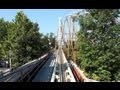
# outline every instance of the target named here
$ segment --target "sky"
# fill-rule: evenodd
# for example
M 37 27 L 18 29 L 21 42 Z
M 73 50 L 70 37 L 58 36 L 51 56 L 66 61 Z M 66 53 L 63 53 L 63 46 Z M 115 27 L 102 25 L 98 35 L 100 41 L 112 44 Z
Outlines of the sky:
M 12 18 L 13 20 L 17 12 L 18 12 L 22 10 L 27 17 L 33 22 L 37 22 L 39 24 L 39 28 L 40 28 L 39 32 L 44 34 L 52 32 L 53 32 L 56 36 L 59 22 L 59 17 L 63 18 L 61 19 L 64 20 L 65 16 L 66 16 L 75 12 L 81 11 L 79 10 L 81 9 L 0 9 L 0 18 L 3 18 L 7 21 L 12 21 Z

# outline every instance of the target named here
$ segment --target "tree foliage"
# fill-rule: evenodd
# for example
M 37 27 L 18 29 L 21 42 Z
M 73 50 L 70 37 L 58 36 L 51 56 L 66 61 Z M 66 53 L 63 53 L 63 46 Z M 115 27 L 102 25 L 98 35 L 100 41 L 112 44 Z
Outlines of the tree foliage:
M 10 22 L 3 20 L 5 19 L 0 19 L 0 51 L 0 59 L 9 61 L 10 57 L 12 60 L 12 68 L 17 67 L 31 60 L 35 59 L 48 52 L 50 50 L 49 46 L 50 47 L 48 39 L 52 39 L 53 43 L 54 41 L 54 34 L 50 34 L 50 36 L 43 35 L 43 34 L 39 32 L 39 29 L 38 24 L 31 21 L 30 20 L 21 10 L 20 12 L 18 12 L 14 19 Z M 54 43 L 51 44 L 54 45 Z
M 88 77 L 91 78 L 102 81 L 118 81 L 116 80 L 120 79 L 120 72 L 119 74 L 120 68 L 120 27 L 119 16 L 120 12 L 119 9 L 87 9 L 86 12 L 88 13 L 82 14 L 84 15 L 79 14 L 78 21 L 79 21 L 80 29 L 77 36 L 77 44 L 76 46 L 78 50 L 77 53 L 77 58 L 79 62 L 80 60 L 80 68 L 82 68 L 86 72 Z

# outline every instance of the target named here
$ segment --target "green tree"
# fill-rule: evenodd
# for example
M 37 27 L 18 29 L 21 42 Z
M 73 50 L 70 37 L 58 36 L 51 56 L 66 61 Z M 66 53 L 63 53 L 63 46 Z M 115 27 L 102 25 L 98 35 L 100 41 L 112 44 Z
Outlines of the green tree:
M 89 78 L 93 78 L 94 79 L 93 75 L 96 75 L 97 79 L 96 77 L 97 80 L 106 81 L 111 81 L 116 80 L 119 78 L 117 77 L 116 79 L 116 73 L 118 73 L 120 69 L 120 54 L 119 56 L 120 50 L 120 32 L 119 27 L 120 29 L 120 23 L 118 22 L 119 14 L 120 14 L 119 9 L 87 9 L 85 14 L 83 15 L 79 14 L 78 20 L 79 22 L 80 27 L 81 27 L 79 32 L 78 33 L 77 37 L 78 39 L 76 43 L 77 43 L 77 46 L 76 46 L 78 50 L 77 55 L 78 60 L 80 60 L 80 68 L 82 68 L 87 74 Z
M 46 53 L 50 50 L 49 42 L 53 43 L 51 44 L 53 47 L 54 39 L 54 34 L 52 33 L 45 35 L 39 32 L 39 29 L 38 24 L 31 21 L 30 20 L 21 10 L 20 12 L 18 12 L 14 19 L 10 22 L 4 21 L 4 19 L 0 19 L 0 26 L 1 24 L 0 31 L 0 59 L 7 60 L 8 62 L 11 57 L 12 61 L 12 67 L 15 68 L 16 68 L 21 65 L 31 60 L 38 58 L 42 55 Z
M 4 50 L 7 46 L 6 42 L 7 34 L 7 29 L 9 25 L 9 22 L 5 21 L 2 17 L 0 20 L 0 27 L 1 25 L 0 30 L 0 59 L 5 60 L 4 57 L 8 57 L 7 56 L 8 53 L 5 51 Z M 7 50 L 7 49 L 6 48 L 6 50 Z

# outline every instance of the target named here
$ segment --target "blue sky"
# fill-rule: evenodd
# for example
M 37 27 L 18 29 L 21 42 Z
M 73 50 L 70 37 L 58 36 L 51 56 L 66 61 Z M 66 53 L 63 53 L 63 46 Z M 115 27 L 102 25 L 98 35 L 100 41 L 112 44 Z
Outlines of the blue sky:
M 64 18 L 65 16 L 70 14 L 74 12 L 76 12 L 81 9 L 0 9 L 0 18 L 4 18 L 5 20 L 10 21 L 13 19 L 14 19 L 15 16 L 17 12 L 22 10 L 29 19 L 34 22 L 37 22 L 39 25 L 40 30 L 39 31 L 44 34 L 52 32 L 56 35 L 58 26 L 58 21 L 59 19 L 57 18 L 61 17 L 64 21 Z

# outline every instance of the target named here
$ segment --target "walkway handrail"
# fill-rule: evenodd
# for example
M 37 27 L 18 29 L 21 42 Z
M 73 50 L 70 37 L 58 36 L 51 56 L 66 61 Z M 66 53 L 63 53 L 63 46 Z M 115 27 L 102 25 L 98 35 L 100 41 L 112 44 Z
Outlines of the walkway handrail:
M 0 82 L 4 82 L 11 81 L 15 82 L 16 81 L 24 74 L 30 70 L 34 68 L 33 67 L 37 65 L 39 61 L 43 60 L 48 54 L 49 53 L 46 54 L 39 58 L 29 62 L 23 65 L 12 71 L 8 74 L 2 77 L 0 77 Z

